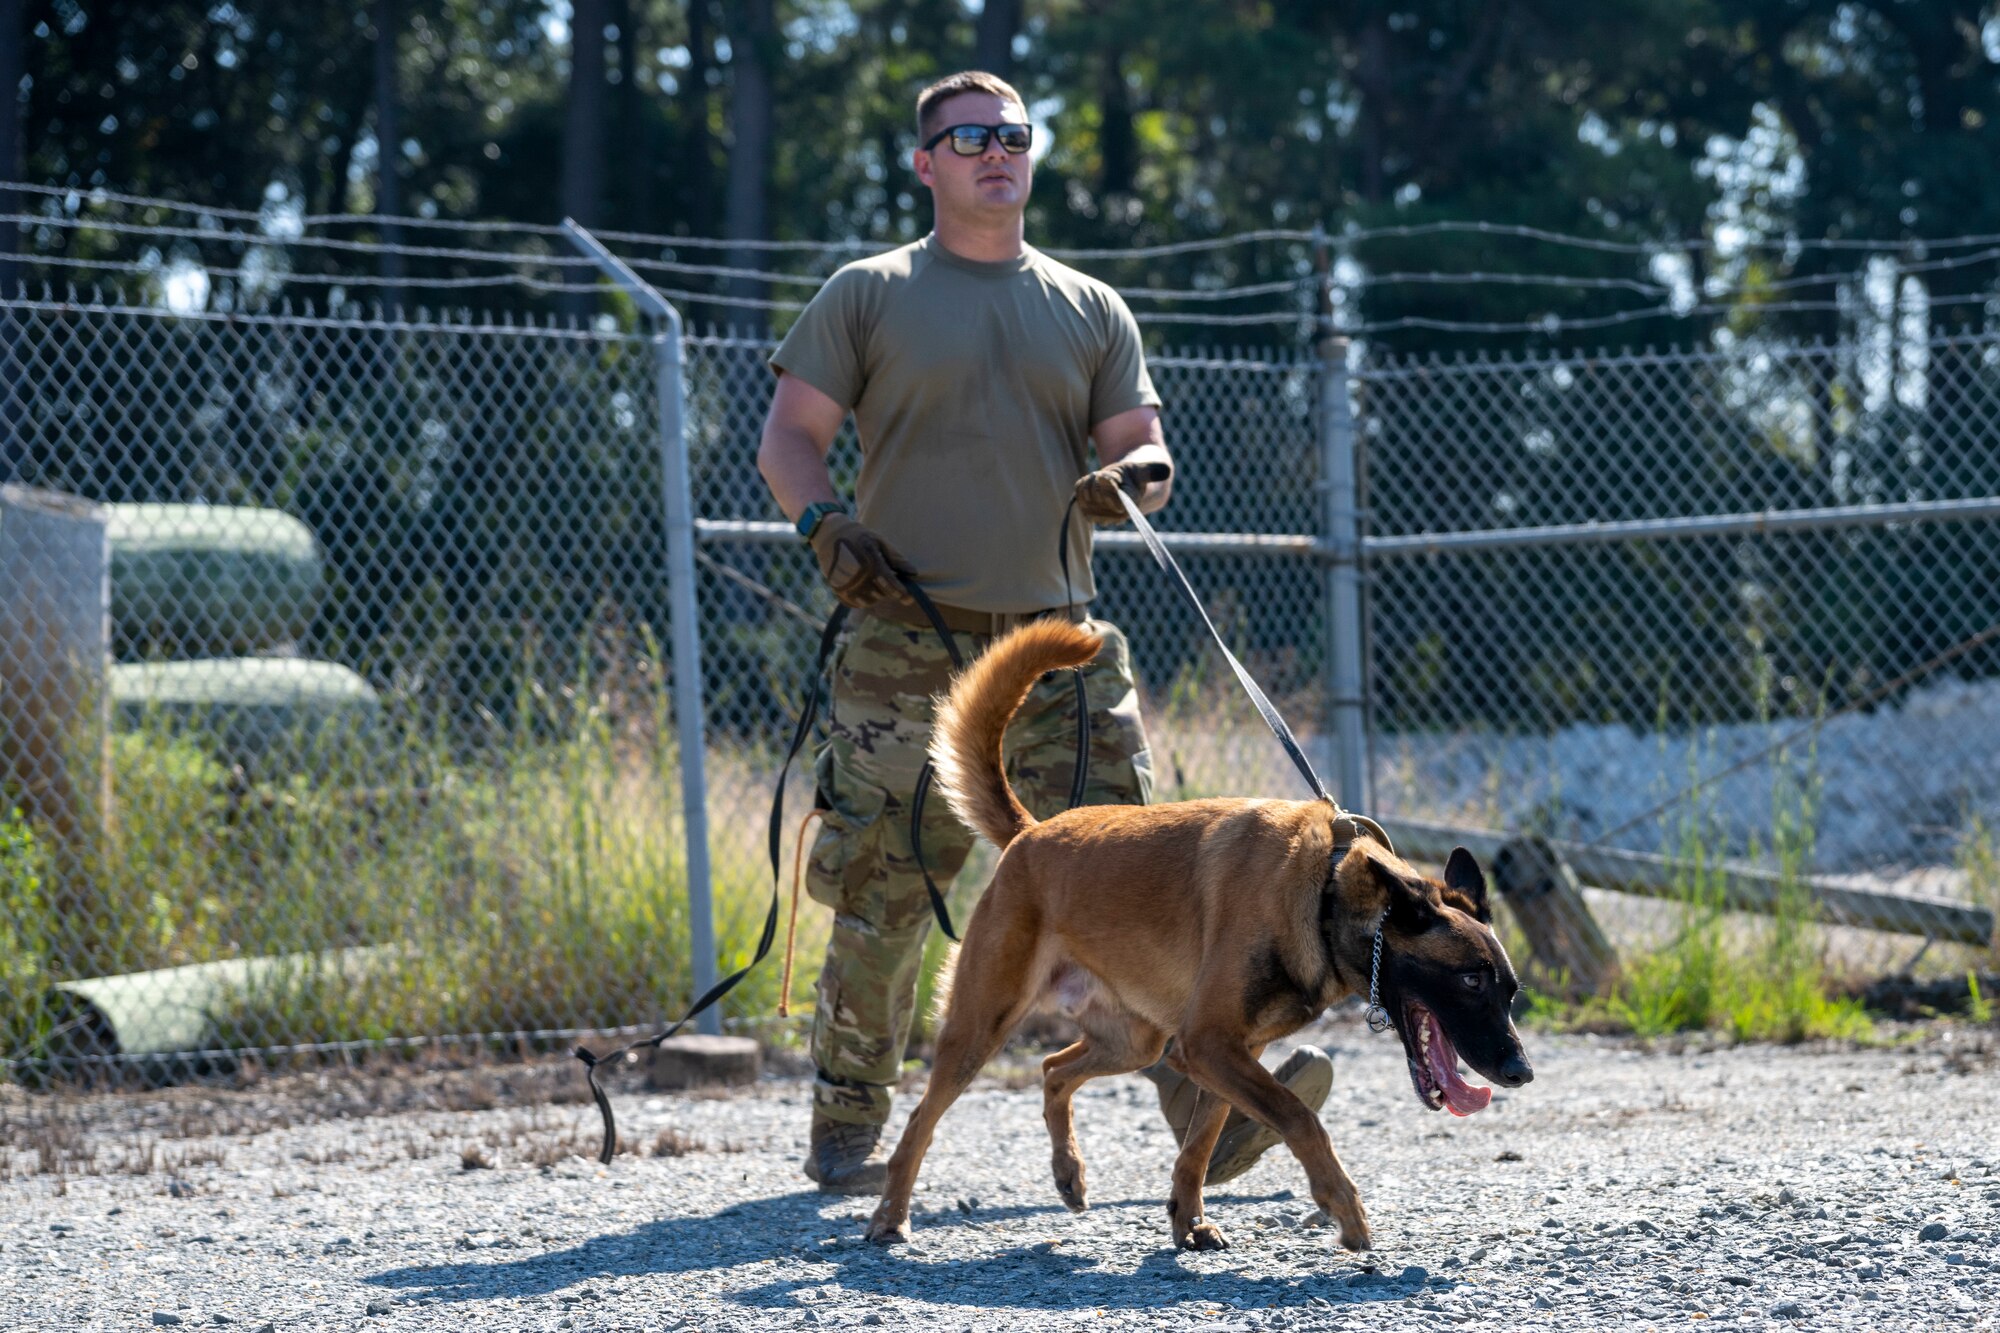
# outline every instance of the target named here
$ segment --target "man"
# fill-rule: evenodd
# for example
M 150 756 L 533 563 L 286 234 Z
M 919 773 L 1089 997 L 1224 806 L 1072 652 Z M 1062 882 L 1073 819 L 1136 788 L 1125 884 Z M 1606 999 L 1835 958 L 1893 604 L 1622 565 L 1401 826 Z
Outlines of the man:
M 1044 614 L 1084 618 L 1092 594 L 1089 524 L 1122 522 L 1121 487 L 1148 513 L 1168 503 L 1172 480 L 1143 481 L 1154 464 L 1172 468 L 1136 325 L 1117 293 L 1025 246 L 1023 217 L 1032 178 L 1031 131 L 1020 95 L 998 77 L 971 71 L 946 78 L 919 95 L 915 172 L 934 197 L 935 231 L 918 243 L 841 268 L 820 290 L 770 361 L 779 376 L 757 459 L 776 501 L 808 541 L 835 596 L 862 613 L 833 666 L 829 739 L 815 766 L 822 823 L 807 866 L 809 892 L 837 913 L 819 986 L 811 1047 L 817 1070 L 806 1174 L 826 1192 L 876 1193 L 884 1183 L 881 1137 L 905 1050 L 931 908 L 910 836 L 911 799 L 929 740 L 931 697 L 949 682 L 951 658 L 897 576 L 912 576 L 938 605 L 966 661 L 1011 627 Z M 1152 772 L 1125 640 L 1112 625 L 1092 620 L 1107 648 L 1084 672 L 1091 726 L 1087 803 L 1146 803 Z M 1007 736 L 1016 789 L 1039 817 L 1063 809 L 1073 776 L 1075 684 L 1066 676 L 1037 685 Z M 920 835 L 925 865 L 947 887 L 970 851 L 971 838 L 940 800 L 927 803 Z M 1236 1115 L 1211 1160 L 1210 1184 L 1246 1171 L 1276 1136 Z M 837 499 L 824 458 L 851 410 L 863 454 L 852 515 Z M 1330 1061 L 1305 1047 L 1279 1074 L 1316 1109 L 1330 1086 Z M 1177 1138 L 1192 1115 L 1195 1087 L 1161 1064 L 1150 1070 Z M 1074 494 L 1081 517 L 1070 537 L 1067 583 L 1057 548 L 1065 507 Z M 1086 441 L 1094 441 L 1102 467 L 1087 472 Z

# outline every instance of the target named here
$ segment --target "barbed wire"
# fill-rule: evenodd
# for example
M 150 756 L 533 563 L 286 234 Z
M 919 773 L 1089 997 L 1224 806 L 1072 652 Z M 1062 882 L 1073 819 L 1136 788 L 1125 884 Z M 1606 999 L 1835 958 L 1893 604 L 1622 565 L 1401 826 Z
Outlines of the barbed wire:
M 548 281 L 520 273 L 450 278 L 402 277 L 363 273 L 326 274 L 279 269 L 261 270 L 200 264 L 186 271 L 199 273 L 211 279 L 225 278 L 248 282 L 280 284 L 297 283 L 309 285 L 461 290 L 516 286 L 549 293 L 599 292 L 605 289 L 598 283 Z M 166 278 L 178 272 L 173 262 L 123 261 L 37 254 L 26 262 L 70 269 L 84 269 Z
M 1558 347 L 1554 346 L 1490 348 L 1480 347 L 1400 349 L 1385 345 L 1360 344 L 1349 371 L 1356 381 L 1394 381 L 1420 377 L 1477 376 L 1530 367 L 1580 367 L 1600 363 L 1655 369 L 1699 365 L 1720 366 L 1740 363 L 1749 355 L 1780 363 L 1793 359 L 1850 355 L 1862 349 L 1852 334 L 1787 335 L 1783 342 L 1743 343 L 1731 346 Z M 1995 345 L 1995 334 L 1987 331 L 1945 333 L 1932 329 L 1919 342 L 1931 352 Z M 1339 328 L 1335 332 L 1346 337 L 1351 331 Z
M 585 293 L 602 290 L 600 282 L 567 280 L 589 262 L 581 257 L 538 249 L 483 249 L 313 235 L 310 228 L 337 223 L 498 236 L 516 241 L 560 235 L 558 229 L 540 224 L 349 214 L 300 214 L 280 231 L 135 222 L 75 212 L 0 212 L 0 223 L 281 251 L 298 250 L 510 267 L 514 272 L 443 277 L 417 274 L 321 273 L 200 264 L 207 277 L 246 282 L 383 289 L 455 291 L 511 287 L 539 293 Z M 1752 280 L 1709 276 L 1679 284 L 1641 278 L 1477 270 L 1361 272 L 1329 280 L 1339 298 L 1391 286 L 1546 288 L 1561 291 L 1616 291 L 1659 299 L 1699 290 L 1703 299 L 1664 300 L 1643 307 L 1591 315 L 1546 314 L 1511 320 L 1456 320 L 1425 315 L 1337 321 L 1334 331 L 1351 337 L 1410 330 L 1465 334 L 1559 333 L 1609 328 L 1648 320 L 1685 320 L 1720 314 L 1769 314 L 1853 310 L 1852 300 L 1767 300 L 1769 295 L 1854 284 L 1856 269 Z M 1647 242 L 1616 241 L 1511 224 L 1443 221 L 1328 232 L 1273 228 L 1149 247 L 1042 250 L 1058 259 L 1151 259 L 1270 242 L 1323 244 L 1346 252 L 1368 240 L 1459 234 L 1516 239 L 1659 259 L 1663 255 L 1717 247 L 1717 239 Z M 1730 252 L 1774 248 L 1898 256 L 1895 277 L 1955 271 L 2000 260 L 2000 234 L 1880 241 L 1833 238 L 1752 238 Z M 818 255 L 884 251 L 888 242 L 749 241 L 604 230 L 599 238 L 674 252 L 681 248 Z M 268 228 L 275 215 L 117 192 L 15 182 L 0 187 L 28 195 L 155 209 Z M 817 289 L 825 274 L 640 255 L 626 261 L 644 273 Z M 1307 292 L 1317 275 L 1303 274 L 1273 281 L 1214 287 L 1114 287 L 1128 302 L 1212 304 Z M 668 299 L 734 309 L 790 313 L 805 309 L 806 300 L 676 286 L 659 288 Z M 1142 324 L 1285 325 L 1310 317 L 1296 308 L 1232 314 L 1138 310 Z M 28 252 L 15 256 L 23 264 L 156 276 L 172 273 L 173 264 Z M 1969 306 L 1993 299 L 1983 295 L 1926 296 L 1931 307 Z M 1981 247 L 1971 253 L 1930 256 L 1928 251 Z M 557 271 L 553 278 L 534 277 L 534 269 Z
M 182 311 L 155 304 L 137 304 L 124 292 L 108 292 L 96 287 L 80 290 L 72 284 L 59 292 L 44 282 L 38 295 L 27 283 L 17 283 L 11 294 L 0 288 L 0 304 L 10 309 L 142 316 L 164 320 L 182 319 L 227 324 L 261 324 L 345 330 L 360 326 L 407 332 L 479 332 L 551 337 L 584 337 L 607 343 L 636 341 L 631 332 L 564 313 L 477 310 L 426 306 L 362 307 L 356 302 L 320 309 L 311 302 L 283 299 L 262 310 L 199 309 Z
M 1150 259 L 1260 243 L 1281 242 L 1346 246 L 1384 240 L 1459 234 L 1521 240 L 1603 252 L 1645 256 L 1690 251 L 1807 251 L 1897 253 L 2000 244 L 2000 234 L 1966 234 L 1944 237 L 1857 238 L 1750 236 L 1726 245 L 1714 236 L 1629 241 L 1587 236 L 1519 224 L 1443 220 L 1421 223 L 1346 227 L 1335 230 L 1271 228 L 1148 246 L 1044 249 L 1052 257 L 1086 259 Z M 642 245 L 740 251 L 796 251 L 809 253 L 876 252 L 897 248 L 902 242 L 857 238 L 833 240 L 719 238 L 609 229 L 592 229 L 602 239 Z M 466 233 L 475 232 L 560 237 L 559 226 L 511 221 L 335 213 L 296 215 L 298 226 L 365 225 Z M 47 198 L 94 200 L 265 224 L 274 216 L 270 210 L 251 211 L 82 186 L 51 186 L 19 181 L 0 183 L 0 188 Z
M 337 238 L 207 230 L 95 218 L 53 218 L 27 213 L 0 213 L 0 221 L 70 230 L 97 230 L 116 234 L 196 240 L 209 243 L 228 243 L 281 249 L 290 248 L 374 255 L 393 255 L 411 258 L 455 259 L 496 264 L 520 263 L 562 267 L 593 268 L 591 261 L 579 255 L 509 251 L 486 251 L 460 248 L 417 246 L 391 242 L 342 240 Z
M 1775 250 L 1814 250 L 1887 253 L 2000 243 L 2000 234 L 1970 234 L 1942 238 L 1854 239 L 1840 238 L 1752 237 L 1734 245 L 1724 245 L 1713 236 L 1632 242 L 1582 236 L 1520 225 L 1470 221 L 1440 221 L 1428 223 L 1356 228 L 1334 234 L 1331 239 L 1343 243 L 1363 243 L 1376 240 L 1417 238 L 1436 235 L 1465 234 L 1527 240 L 1601 252 L 1649 256 L 1673 252 Z
M 417 246 L 394 242 L 341 240 L 337 238 L 204 229 L 83 217 L 50 217 L 26 213 L 0 213 L 0 222 L 75 230 L 282 249 L 326 250 L 341 253 L 569 268 L 587 268 L 590 262 L 581 256 L 523 251 L 484 251 L 453 247 Z M 635 257 L 626 259 L 637 270 L 817 287 L 825 282 L 825 276 Z M 1239 287 L 1177 289 L 1117 288 L 1125 298 L 1211 302 L 1249 298 L 1295 290 L 1310 279 L 1302 277 Z M 799 304 L 704 293 L 682 293 L 690 299 L 768 309 L 802 309 Z M 410 274 L 395 280 L 401 286 L 474 285 Z M 27 262 L 64 262 L 62 257 L 23 255 Z M 548 289 L 578 290 L 574 283 Z
M 1514 274 L 1486 271 L 1457 272 L 1435 271 L 1416 271 L 1375 274 L 1364 271 L 1356 281 L 1336 284 L 1347 290 L 1357 290 L 1367 287 L 1398 285 L 1473 285 L 1546 286 L 1584 290 L 1626 290 L 1645 295 L 1669 295 L 1673 289 L 1665 284 L 1630 278 L 1600 278 L 1553 274 Z
M 1336 326 L 1336 332 L 1351 336 L 1406 330 L 1482 334 L 1571 332 L 1605 328 L 1651 319 L 1679 320 L 1719 314 L 1756 314 L 1836 312 L 1851 308 L 1839 300 L 1741 303 L 1708 302 L 1677 308 L 1670 305 L 1614 313 L 1609 315 L 1568 318 L 1550 314 L 1538 319 L 1484 322 L 1443 320 L 1421 315 Z M 1930 297 L 1928 303 L 1933 308 L 2000 303 L 2000 293 L 1956 297 Z

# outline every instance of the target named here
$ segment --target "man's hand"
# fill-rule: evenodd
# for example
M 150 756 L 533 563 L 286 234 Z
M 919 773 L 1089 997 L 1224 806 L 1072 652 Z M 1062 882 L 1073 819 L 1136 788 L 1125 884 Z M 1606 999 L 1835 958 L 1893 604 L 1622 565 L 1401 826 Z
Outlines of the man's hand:
M 1151 478 L 1152 470 L 1162 465 L 1153 460 L 1135 461 L 1115 463 L 1085 475 L 1075 485 L 1074 492 L 1078 511 L 1094 524 L 1107 525 L 1126 521 L 1127 513 L 1116 493 L 1121 490 L 1137 499 Z
M 844 513 L 829 513 L 817 523 L 810 542 L 826 582 L 838 600 L 852 608 L 864 611 L 885 600 L 908 600 L 897 575 L 916 576 L 917 569 L 878 534 Z

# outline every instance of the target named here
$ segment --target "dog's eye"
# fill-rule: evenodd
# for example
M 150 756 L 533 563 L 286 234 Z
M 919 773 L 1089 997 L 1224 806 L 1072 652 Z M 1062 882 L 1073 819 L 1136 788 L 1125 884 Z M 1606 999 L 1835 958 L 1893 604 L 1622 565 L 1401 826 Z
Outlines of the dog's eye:
M 1461 984 L 1469 991 L 1477 992 L 1485 989 L 1488 982 L 1487 976 L 1484 972 L 1461 973 Z

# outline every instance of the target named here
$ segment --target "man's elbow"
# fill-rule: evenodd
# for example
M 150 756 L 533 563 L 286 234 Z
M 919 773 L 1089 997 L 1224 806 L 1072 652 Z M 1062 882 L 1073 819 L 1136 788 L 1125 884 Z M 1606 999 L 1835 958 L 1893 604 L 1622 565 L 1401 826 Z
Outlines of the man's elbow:
M 767 423 L 761 436 L 756 455 L 756 464 L 759 472 L 768 486 L 775 482 L 781 448 L 778 442 L 778 432 L 771 424 Z

